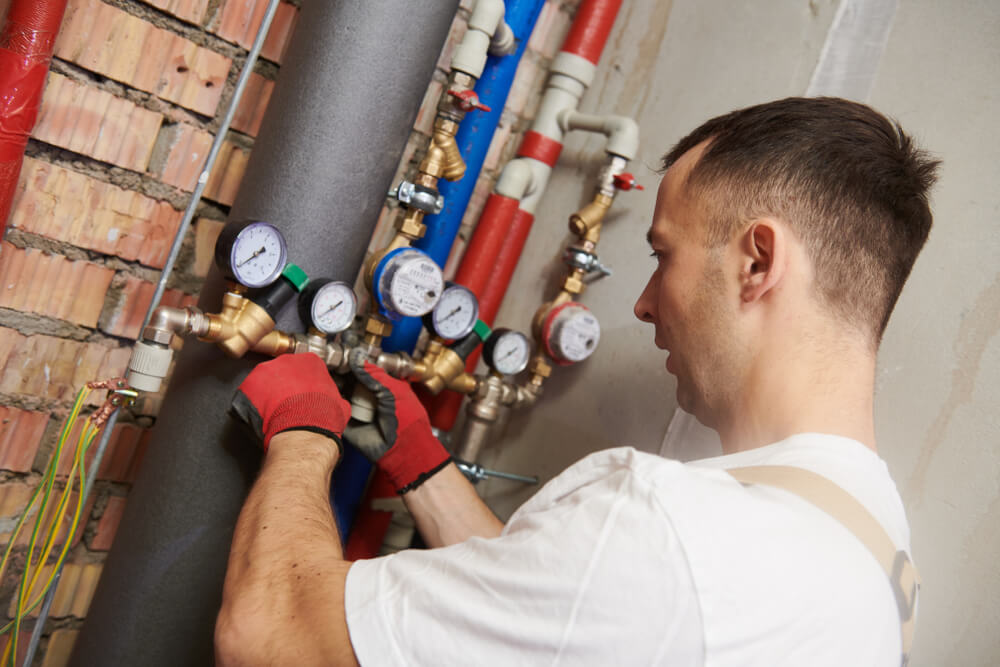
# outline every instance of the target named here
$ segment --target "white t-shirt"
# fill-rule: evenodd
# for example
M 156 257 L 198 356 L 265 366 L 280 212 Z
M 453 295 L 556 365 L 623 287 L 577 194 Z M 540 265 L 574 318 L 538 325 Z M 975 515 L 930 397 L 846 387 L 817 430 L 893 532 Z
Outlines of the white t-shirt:
M 868 508 L 900 549 L 909 549 L 909 534 L 901 502 L 882 460 L 858 442 L 833 436 L 804 433 L 760 449 L 684 464 L 622 447 L 591 454 L 551 481 L 511 517 L 499 539 L 474 539 L 447 548 L 409 551 L 352 564 L 346 583 L 347 622 L 353 647 L 362 665 L 555 665 L 788 666 L 899 665 L 900 645 L 898 612 L 886 575 L 864 546 L 838 522 L 799 497 L 774 488 L 740 485 L 723 469 L 762 464 L 801 466 L 833 480 Z

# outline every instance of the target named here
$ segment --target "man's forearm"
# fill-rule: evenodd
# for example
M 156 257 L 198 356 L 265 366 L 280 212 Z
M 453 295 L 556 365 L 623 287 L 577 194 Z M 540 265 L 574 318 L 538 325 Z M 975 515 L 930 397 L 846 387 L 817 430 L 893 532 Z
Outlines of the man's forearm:
M 404 502 L 412 515 L 425 542 L 430 547 L 441 547 L 461 542 L 471 537 L 498 537 L 504 524 L 495 516 L 478 495 L 473 486 L 459 469 L 452 462 L 415 489 L 403 495 Z
M 356 664 L 347 632 L 344 607 L 344 584 L 350 564 L 344 561 L 340 541 L 328 501 L 330 477 L 337 459 L 336 447 L 327 437 L 304 431 L 292 431 L 273 436 L 261 473 L 242 510 L 235 531 L 223 593 L 223 603 L 216 632 L 218 660 L 221 664 L 313 664 Z

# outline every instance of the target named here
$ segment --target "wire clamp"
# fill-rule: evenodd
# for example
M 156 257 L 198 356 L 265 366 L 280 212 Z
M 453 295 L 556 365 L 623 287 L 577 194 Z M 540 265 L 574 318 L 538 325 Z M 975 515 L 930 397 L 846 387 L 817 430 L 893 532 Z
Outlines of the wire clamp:
M 92 414 L 89 419 L 98 428 L 102 427 L 114 411 L 120 407 L 132 405 L 137 397 L 138 392 L 130 388 L 125 378 L 117 377 L 106 380 L 87 382 L 88 389 L 107 389 L 108 393 L 106 399 L 99 409 Z

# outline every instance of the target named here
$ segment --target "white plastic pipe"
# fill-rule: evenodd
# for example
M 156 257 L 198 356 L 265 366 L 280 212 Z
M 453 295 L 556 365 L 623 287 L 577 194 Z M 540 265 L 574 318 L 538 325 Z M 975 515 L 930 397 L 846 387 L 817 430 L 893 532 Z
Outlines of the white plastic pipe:
M 492 52 L 508 53 L 507 49 L 514 44 L 513 32 L 503 21 L 505 9 L 503 0 L 478 0 L 468 22 L 468 29 L 452 55 L 451 68 L 468 74 L 477 79 L 481 76 L 486 63 L 488 52 Z

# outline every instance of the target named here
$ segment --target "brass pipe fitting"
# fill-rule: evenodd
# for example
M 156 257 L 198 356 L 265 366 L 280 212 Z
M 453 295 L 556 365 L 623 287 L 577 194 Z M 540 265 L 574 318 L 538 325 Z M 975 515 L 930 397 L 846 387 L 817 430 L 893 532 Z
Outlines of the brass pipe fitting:
M 207 314 L 208 324 L 207 330 L 199 339 L 208 342 L 215 342 L 229 357 L 240 358 L 273 330 L 275 322 L 265 309 L 246 298 L 233 292 L 226 292 L 223 296 L 222 309 L 219 314 Z
M 603 220 L 613 201 L 612 197 L 598 192 L 591 202 L 571 215 L 569 219 L 569 227 L 571 231 L 585 241 L 596 244 L 600 237 L 600 233 Z
M 431 141 L 426 154 L 418 169 L 422 174 L 426 174 L 434 178 L 444 178 L 450 181 L 460 180 L 464 175 L 466 166 L 456 142 L 455 138 L 459 125 L 456 121 L 439 114 L 435 121 Z
M 384 337 L 389 336 L 392 331 L 392 324 L 383 318 L 375 314 L 370 314 L 366 320 L 365 326 L 364 343 L 373 347 L 378 347 Z
M 425 214 L 422 210 L 415 208 L 409 208 L 404 215 L 398 229 L 397 237 L 400 236 L 405 237 L 407 246 L 413 241 L 423 237 L 427 227 L 421 222 Z M 401 247 L 401 244 L 394 247 Z
M 273 329 L 250 348 L 255 352 L 272 356 L 277 356 L 296 351 L 296 337 L 292 334 Z

